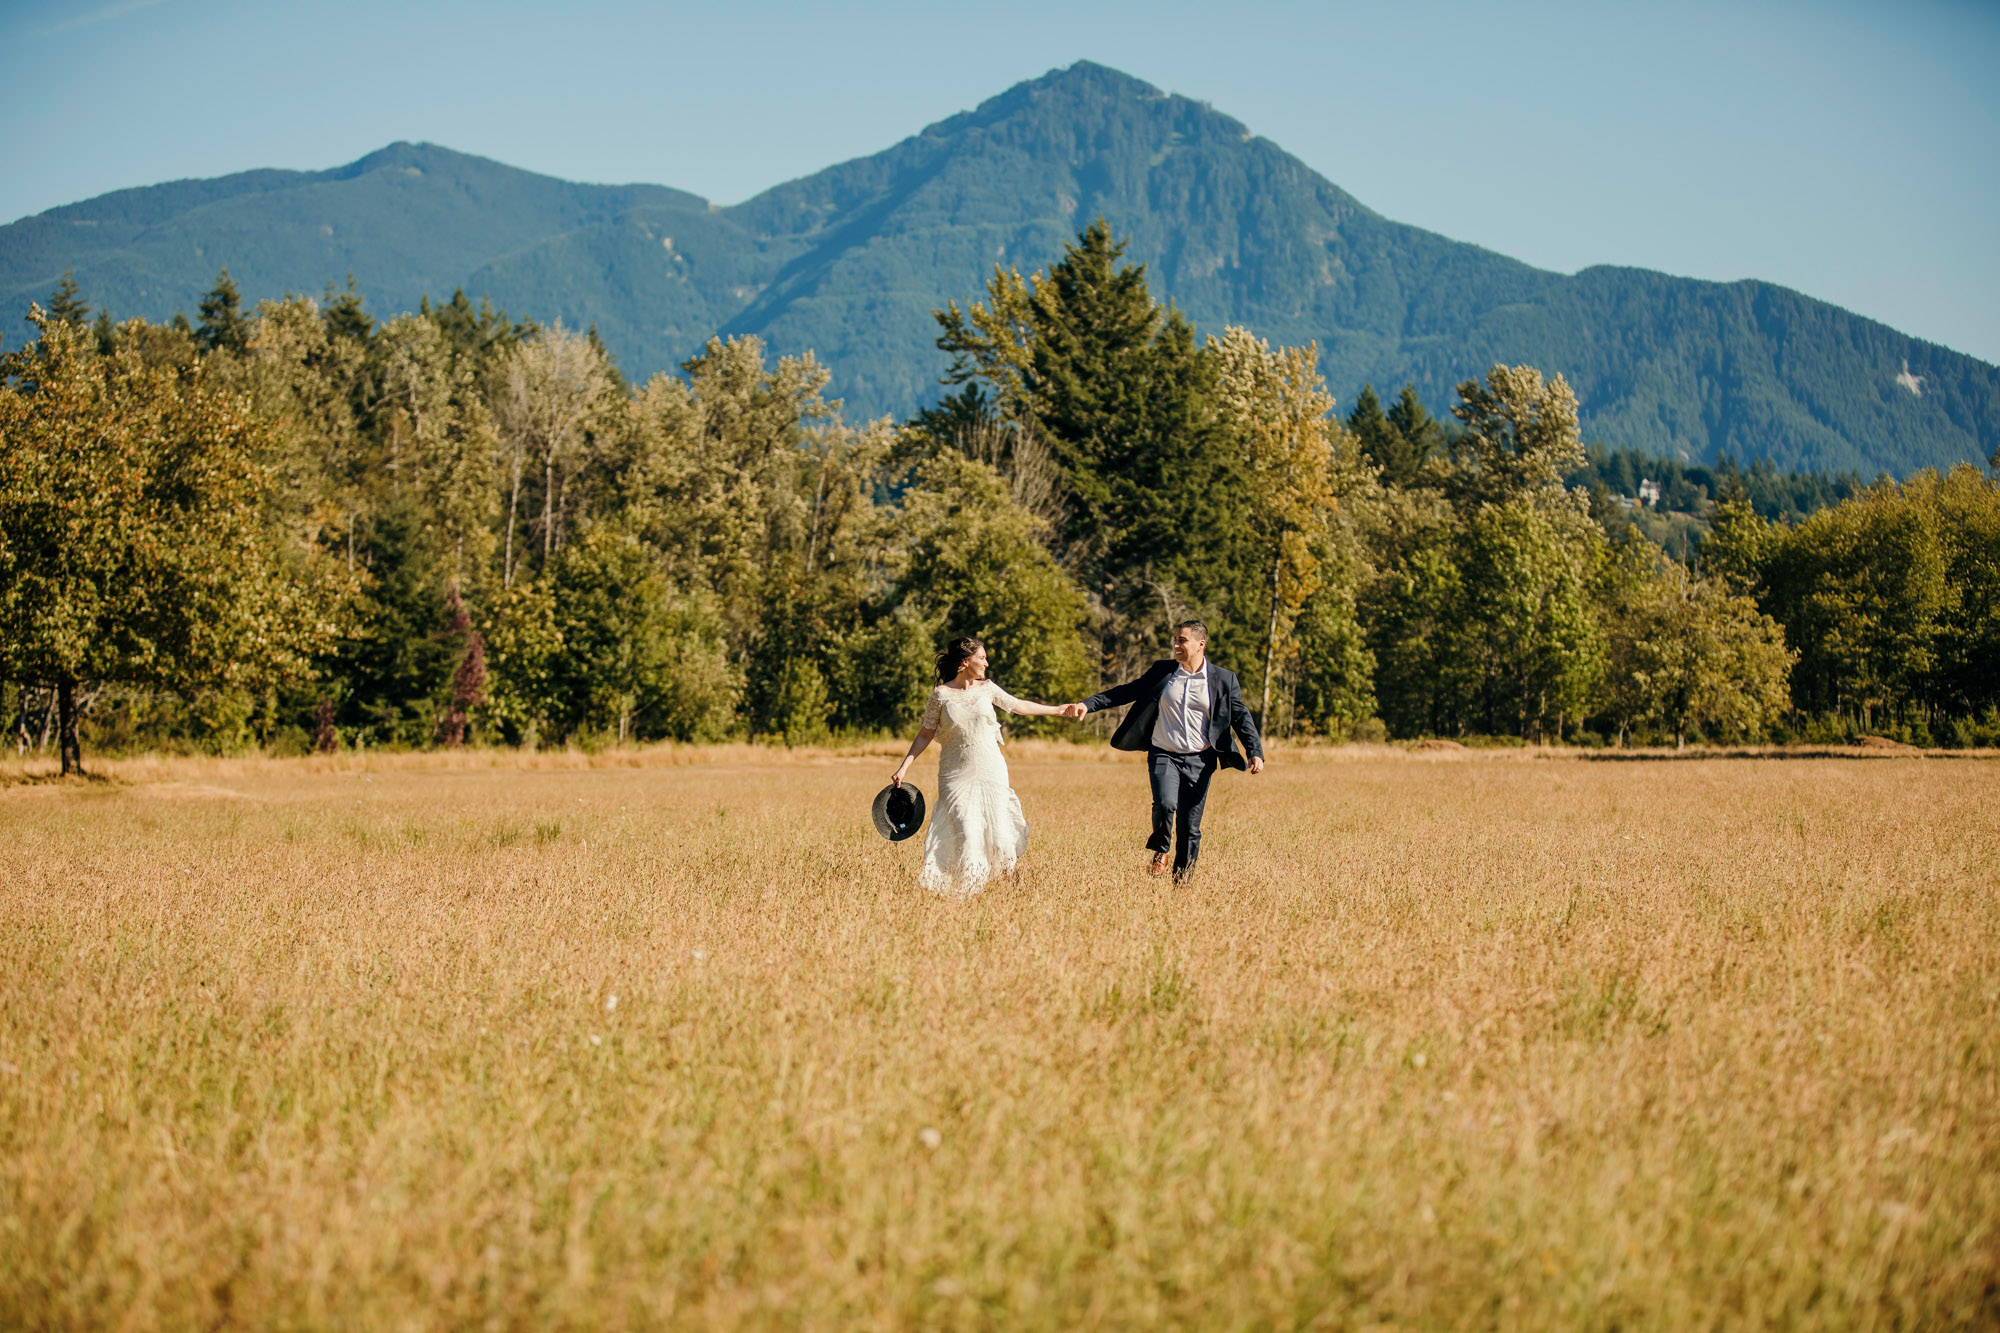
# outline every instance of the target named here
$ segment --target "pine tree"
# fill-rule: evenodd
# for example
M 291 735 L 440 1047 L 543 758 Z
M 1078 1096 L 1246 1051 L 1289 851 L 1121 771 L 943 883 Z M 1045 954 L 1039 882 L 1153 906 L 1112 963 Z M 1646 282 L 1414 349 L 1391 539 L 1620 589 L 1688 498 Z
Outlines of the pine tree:
M 323 306 L 323 319 L 329 336 L 349 339 L 366 346 L 371 338 L 375 321 L 364 311 L 364 299 L 350 270 L 344 291 L 337 292 L 329 281 Z
M 1346 420 L 1347 427 L 1356 437 L 1362 455 L 1382 473 L 1385 484 L 1407 485 L 1402 464 L 1407 445 L 1389 421 L 1371 384 L 1364 384 Z
M 1060 472 L 1061 511 L 1054 527 L 1052 549 L 1110 613 L 1105 646 L 1116 657 L 1151 641 L 1159 622 L 1198 607 L 1219 617 L 1211 632 L 1227 642 L 1243 491 L 1232 479 L 1238 470 L 1214 415 L 1214 368 L 1185 315 L 1153 302 L 1143 265 L 1120 265 L 1125 248 L 1101 218 L 1086 228 L 1047 272 L 1024 280 L 1017 272 L 996 270 L 985 301 L 936 312 L 942 331 L 937 344 L 954 358 L 946 383 L 981 381 L 991 387 L 1003 418 L 1032 430 Z
M 1142 438 L 1153 340 L 1161 319 L 1147 289 L 1144 265 L 1117 266 L 1125 247 L 1099 218 L 1071 246 L 1034 291 L 1036 337 L 1031 353 L 1035 413 L 1068 484 L 1073 499 L 1060 536 L 1064 543 L 1085 547 L 1094 584 L 1105 581 L 1108 546 L 1126 533 L 1126 516 L 1118 512 L 1131 497 L 1127 474 L 1146 446 Z
M 1435 455 L 1443 454 L 1446 442 L 1445 426 L 1428 412 L 1417 393 L 1413 383 L 1406 382 L 1396 401 L 1387 411 L 1388 422 L 1403 440 L 1409 462 L 1409 476 L 1414 481 L 1425 463 Z
M 207 350 L 242 351 L 248 344 L 250 322 L 242 315 L 240 291 L 225 266 L 219 273 L 215 285 L 203 298 L 199 307 L 201 323 L 197 331 L 198 339 Z
M 60 281 L 50 297 L 47 312 L 49 319 L 80 329 L 89 324 L 89 307 L 82 299 L 80 289 L 73 277 L 71 270 L 66 268 Z

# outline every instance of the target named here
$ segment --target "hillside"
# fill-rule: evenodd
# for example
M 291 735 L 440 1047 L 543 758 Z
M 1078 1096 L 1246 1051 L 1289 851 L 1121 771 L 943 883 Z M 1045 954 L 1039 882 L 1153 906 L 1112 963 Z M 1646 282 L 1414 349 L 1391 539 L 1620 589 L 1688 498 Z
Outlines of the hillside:
M 1897 472 L 1984 458 L 2000 446 L 2000 369 L 1770 283 L 1706 283 L 1638 269 L 1599 267 L 1566 277 L 1384 218 L 1223 113 L 1100 66 L 1082 63 L 1016 87 L 883 151 L 780 186 L 728 209 L 667 187 L 578 185 L 427 145 L 397 144 L 330 172 L 259 171 L 117 192 L 0 227 L 0 307 L 22 313 L 71 265 L 91 304 L 159 319 L 192 308 L 225 263 L 250 299 L 321 288 L 353 271 L 380 313 L 463 287 L 525 317 L 596 326 L 629 373 L 642 376 L 684 358 L 712 332 L 759 334 L 780 351 L 816 350 L 854 414 L 905 413 L 931 396 L 944 359 L 935 349 L 932 307 L 977 293 L 994 263 L 1040 267 L 1090 218 L 1103 214 L 1148 266 L 1155 287 L 1210 331 L 1239 322 L 1276 341 L 1319 340 L 1329 383 L 1345 403 L 1364 380 L 1388 387 L 1413 378 L 1436 411 L 1448 407 L 1453 384 L 1502 359 L 1565 372 L 1582 395 L 1589 435 L 1610 445 L 1705 462 L 1724 452 L 1792 468 Z

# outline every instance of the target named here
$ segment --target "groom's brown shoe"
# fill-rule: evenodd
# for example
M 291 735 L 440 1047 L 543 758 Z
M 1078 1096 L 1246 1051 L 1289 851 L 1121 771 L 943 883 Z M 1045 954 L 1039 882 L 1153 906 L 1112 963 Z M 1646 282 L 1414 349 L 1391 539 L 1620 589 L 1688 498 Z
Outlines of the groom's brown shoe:
M 1156 878 L 1168 876 L 1171 872 L 1171 864 L 1169 854 L 1162 852 L 1154 855 L 1148 867 L 1148 875 Z

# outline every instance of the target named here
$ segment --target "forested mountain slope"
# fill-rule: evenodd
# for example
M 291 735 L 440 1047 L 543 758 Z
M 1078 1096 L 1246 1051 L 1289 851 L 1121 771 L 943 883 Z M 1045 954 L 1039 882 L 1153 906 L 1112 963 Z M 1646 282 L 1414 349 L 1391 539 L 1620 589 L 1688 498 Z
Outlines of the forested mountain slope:
M 1380 216 L 1229 116 L 1101 66 L 1082 63 L 1016 87 L 891 147 L 722 209 L 667 187 L 577 185 L 426 145 L 398 144 L 326 173 L 266 171 L 117 192 L 0 227 L 0 304 L 21 313 L 72 267 L 88 301 L 120 314 L 161 318 L 189 310 L 225 264 L 251 300 L 358 277 L 377 313 L 464 288 L 524 317 L 595 326 L 629 373 L 641 376 L 682 360 L 713 332 L 760 334 L 780 352 L 817 351 L 852 414 L 906 413 L 932 396 L 945 359 L 934 347 L 933 307 L 977 294 L 994 263 L 1040 268 L 1090 219 L 1102 214 L 1148 266 L 1154 287 L 1211 332 L 1237 322 L 1276 342 L 1320 341 L 1329 384 L 1345 403 L 1364 380 L 1391 387 L 1413 379 L 1435 411 L 1447 408 L 1454 384 L 1502 360 L 1565 373 L 1581 394 L 1587 434 L 1610 445 L 1695 460 L 1767 458 L 1782 467 L 1896 472 L 1985 458 L 2000 446 L 2000 369 L 1786 289 L 1754 281 L 1720 284 L 1607 266 L 1564 277 Z

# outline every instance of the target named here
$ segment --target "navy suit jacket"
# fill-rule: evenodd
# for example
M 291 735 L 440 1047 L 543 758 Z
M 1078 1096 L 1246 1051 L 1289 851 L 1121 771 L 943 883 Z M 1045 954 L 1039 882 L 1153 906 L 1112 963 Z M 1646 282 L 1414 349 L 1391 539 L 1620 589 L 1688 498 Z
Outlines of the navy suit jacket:
M 1261 742 L 1256 726 L 1244 703 L 1236 674 L 1208 659 L 1204 666 L 1210 702 L 1206 742 L 1223 766 L 1239 770 L 1247 769 L 1248 759 L 1237 751 L 1232 730 L 1241 736 L 1248 758 L 1262 758 Z M 1164 687 L 1179 666 L 1173 659 L 1158 661 L 1139 678 L 1096 694 L 1083 701 L 1090 713 L 1126 704 L 1134 705 L 1115 731 L 1111 745 L 1120 750 L 1139 751 L 1149 750 Z

